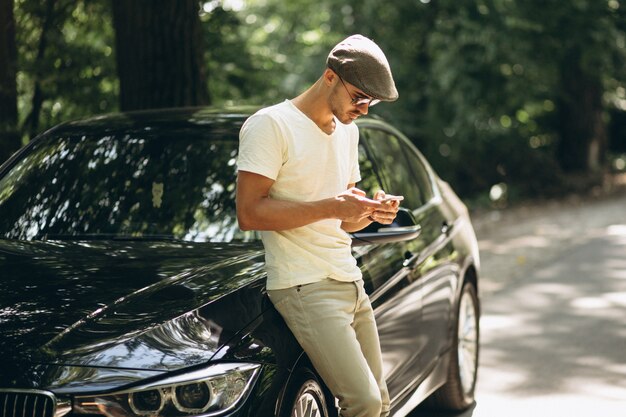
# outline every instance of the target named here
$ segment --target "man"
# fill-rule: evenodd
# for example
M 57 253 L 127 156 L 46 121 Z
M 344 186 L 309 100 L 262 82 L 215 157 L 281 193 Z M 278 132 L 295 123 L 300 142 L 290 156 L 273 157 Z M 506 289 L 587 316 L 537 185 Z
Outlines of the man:
M 384 192 L 378 192 L 372 200 L 354 185 L 361 179 L 358 164 L 358 128 L 352 122 L 379 101 L 394 101 L 398 95 L 386 57 L 374 42 L 360 35 L 352 35 L 336 45 L 327 57 L 327 69 L 312 86 L 296 98 L 261 110 L 249 118 L 241 128 L 238 164 L 237 211 L 240 228 L 244 230 L 260 230 L 266 251 L 267 287 L 269 297 L 338 401 L 343 417 L 378 417 L 389 413 L 389 397 L 383 374 L 380 346 L 372 308 L 364 289 L 361 274 L 351 253 L 351 240 L 348 233 L 360 230 L 374 221 L 389 225 L 397 215 L 398 201 L 382 202 Z

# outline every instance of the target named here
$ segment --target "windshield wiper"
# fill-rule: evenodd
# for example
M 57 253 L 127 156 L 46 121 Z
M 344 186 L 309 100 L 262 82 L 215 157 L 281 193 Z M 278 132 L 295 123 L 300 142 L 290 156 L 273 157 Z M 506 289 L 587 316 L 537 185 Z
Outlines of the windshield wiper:
M 177 238 L 172 235 L 160 234 L 140 235 L 136 236 L 130 235 L 122 235 L 110 233 L 101 233 L 97 234 L 45 234 L 40 237 L 41 240 L 103 240 L 126 241 L 162 241 L 181 242 L 185 242 L 184 240 Z
M 135 236 L 129 235 L 117 235 L 111 238 L 112 240 L 123 241 L 163 241 L 182 242 L 186 242 L 182 239 L 177 238 L 172 235 L 158 234 L 152 234 L 148 235 Z

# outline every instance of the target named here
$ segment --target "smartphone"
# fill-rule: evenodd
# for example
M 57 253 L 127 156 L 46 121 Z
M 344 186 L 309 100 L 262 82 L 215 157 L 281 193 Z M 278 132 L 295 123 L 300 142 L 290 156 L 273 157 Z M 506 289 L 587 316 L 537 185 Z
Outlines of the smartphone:
M 384 198 L 378 201 L 384 202 L 395 201 L 402 201 L 404 198 L 404 196 L 398 196 L 394 195 L 386 194 Z

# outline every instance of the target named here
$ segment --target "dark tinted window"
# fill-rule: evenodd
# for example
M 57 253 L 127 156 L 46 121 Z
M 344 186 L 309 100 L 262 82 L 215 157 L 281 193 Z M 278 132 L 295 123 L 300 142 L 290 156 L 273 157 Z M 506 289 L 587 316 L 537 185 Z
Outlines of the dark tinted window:
M 26 239 L 79 237 L 88 238 L 173 238 L 194 241 L 213 241 L 252 240 L 255 234 L 240 231 L 236 222 L 235 195 L 237 141 L 220 138 L 187 137 L 153 137 L 123 134 L 116 136 L 49 137 L 38 142 L 0 181 L 0 237 Z
M 361 144 L 359 147 L 359 167 L 362 179 L 356 186 L 367 193 L 367 197 L 372 198 L 377 191 L 383 189 L 381 182 L 374 167 L 374 163 L 368 150 Z
M 421 160 L 412 148 L 401 139 L 385 131 L 369 128 L 361 128 L 361 134 L 366 142 L 380 173 L 385 191 L 391 194 L 402 195 L 406 198 L 401 204 L 404 208 L 415 209 L 423 205 L 433 197 L 433 193 L 430 178 Z

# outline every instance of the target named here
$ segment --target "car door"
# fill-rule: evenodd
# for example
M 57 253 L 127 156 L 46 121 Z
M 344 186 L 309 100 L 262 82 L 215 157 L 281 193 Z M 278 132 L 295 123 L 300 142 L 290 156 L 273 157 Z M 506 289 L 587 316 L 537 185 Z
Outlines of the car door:
M 419 284 L 422 305 L 419 325 L 415 328 L 420 352 L 420 373 L 428 373 L 451 345 L 451 331 L 453 323 L 454 299 L 459 279 L 458 254 L 455 250 L 450 237 L 453 232 L 454 222 L 446 219 L 440 210 L 441 198 L 436 192 L 434 174 L 423 157 L 411 143 L 398 132 L 389 131 L 385 137 L 371 145 L 375 155 L 384 155 L 388 160 L 380 162 L 383 181 L 389 188 L 394 187 L 409 193 L 406 202 L 407 207 L 411 210 L 421 227 L 420 243 L 415 245 L 415 250 L 411 251 L 410 274 L 407 278 Z M 407 175 L 411 180 L 406 180 Z
M 404 266 L 409 252 L 416 250 L 416 241 L 401 241 L 378 244 L 359 245 L 354 248 L 354 254 L 361 266 L 366 289 L 370 295 L 376 318 L 379 332 L 385 375 L 390 394 L 393 401 L 404 395 L 406 389 L 412 382 L 414 375 L 406 372 L 406 368 L 419 368 L 419 349 L 413 345 L 414 333 L 409 331 L 419 319 L 421 305 L 419 283 L 407 279 L 411 271 Z M 397 193 L 387 187 L 380 168 L 368 145 L 370 138 L 379 134 L 379 130 L 373 130 L 367 127 L 361 127 L 360 164 L 362 179 L 357 185 L 371 196 L 378 190 L 382 189 L 391 193 Z M 375 233 L 382 225 L 375 223 L 362 232 Z
M 446 236 L 449 227 L 438 209 L 439 199 L 435 192 L 432 175 L 416 149 L 399 133 L 383 125 L 374 124 L 361 128 L 363 142 L 378 178 L 385 191 L 406 197 L 400 206 L 410 211 L 421 228 L 420 236 L 412 240 L 382 245 L 371 251 L 367 271 L 376 278 L 384 267 L 384 276 L 391 276 L 396 282 L 397 291 L 385 298 L 373 296 L 386 370 L 390 370 L 389 388 L 391 396 L 397 401 L 410 392 L 427 374 L 437 359 L 449 345 L 450 323 L 455 281 L 455 268 L 450 259 L 454 254 Z

